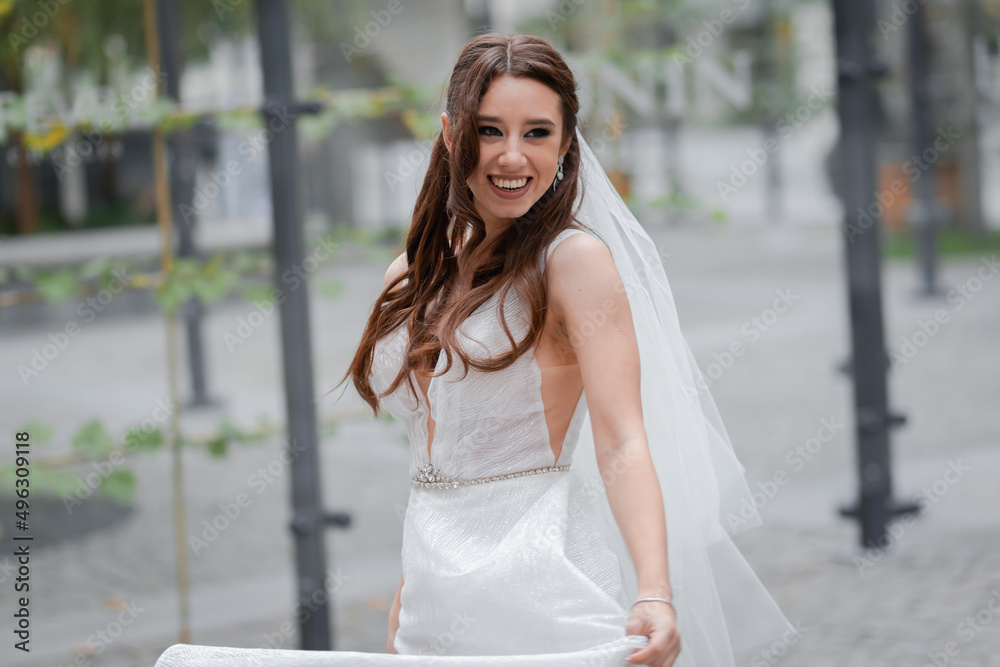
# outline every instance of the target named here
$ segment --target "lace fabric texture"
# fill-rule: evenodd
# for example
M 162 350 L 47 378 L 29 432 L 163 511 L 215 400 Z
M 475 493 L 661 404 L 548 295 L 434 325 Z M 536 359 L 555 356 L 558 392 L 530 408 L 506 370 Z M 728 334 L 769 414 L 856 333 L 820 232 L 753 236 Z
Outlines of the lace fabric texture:
M 572 469 L 451 489 L 412 488 L 403 528 L 401 609 L 394 647 L 401 654 L 446 655 L 488 655 L 572 652 L 625 637 L 626 610 L 618 560 L 605 543 L 583 480 Z M 550 438 L 541 391 L 542 373 L 532 349 L 503 371 L 488 373 L 464 368 L 457 356 L 449 372 L 431 379 L 425 400 L 414 401 L 406 385 L 395 392 L 385 407 L 407 426 L 411 443 L 411 475 L 430 462 L 443 475 L 465 479 L 504 474 L 538 467 L 570 464 L 586 411 L 585 395 L 581 392 L 556 461 Z M 457 341 L 474 358 L 493 356 L 512 348 L 501 327 L 497 294 L 461 324 Z M 387 387 L 397 372 L 407 343 L 404 325 L 378 343 L 372 383 L 378 391 Z M 524 338 L 530 321 L 515 290 L 511 290 L 503 314 L 515 340 Z M 542 263 L 560 242 L 581 230 L 566 230 L 556 237 L 542 258 Z M 427 411 L 435 423 L 428 456 Z M 442 373 L 447 361 L 442 351 L 435 372 Z

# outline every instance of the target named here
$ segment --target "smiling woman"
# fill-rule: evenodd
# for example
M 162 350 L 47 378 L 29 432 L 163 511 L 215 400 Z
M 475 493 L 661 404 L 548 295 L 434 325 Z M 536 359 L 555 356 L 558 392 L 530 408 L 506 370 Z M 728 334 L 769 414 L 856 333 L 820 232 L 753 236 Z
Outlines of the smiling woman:
M 562 178 L 563 157 L 569 148 L 572 135 L 562 129 L 562 100 L 550 87 L 534 79 L 503 74 L 494 80 L 480 102 L 476 122 L 479 139 L 479 164 L 466 181 L 472 193 L 475 210 L 487 229 L 487 240 L 491 240 L 504 232 L 513 221 L 525 215 L 551 184 Z M 441 116 L 443 141 L 448 152 L 452 152 L 452 123 L 446 111 Z
M 387 653 L 267 651 L 177 645 L 164 653 L 156 667 L 395 665 L 654 665 L 658 667 L 734 667 L 794 630 L 734 546 L 721 518 L 754 504 L 710 395 L 697 389 L 703 379 L 680 331 L 673 299 L 655 245 L 619 197 L 578 129 L 576 81 L 561 56 L 544 41 L 533 36 L 485 34 L 466 44 L 451 75 L 446 107 L 406 242 L 406 251 L 390 266 L 346 377 L 377 414 L 384 407 L 408 428 L 411 486 L 403 527 L 402 576 L 389 618 Z M 742 527 L 760 523 L 753 511 Z

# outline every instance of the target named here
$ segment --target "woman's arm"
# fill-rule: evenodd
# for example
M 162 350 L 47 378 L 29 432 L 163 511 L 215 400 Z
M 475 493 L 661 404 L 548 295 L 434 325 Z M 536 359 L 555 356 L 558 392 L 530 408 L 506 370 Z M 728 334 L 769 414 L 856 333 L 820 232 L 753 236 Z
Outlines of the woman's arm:
M 585 234 L 578 234 L 566 239 L 554 249 L 547 265 L 549 299 L 579 362 L 593 430 L 597 461 L 603 477 L 609 503 L 634 563 L 638 585 L 638 597 L 660 597 L 671 599 L 667 554 L 667 531 L 660 487 L 650 456 L 642 416 L 639 353 L 629 305 L 623 281 L 606 246 L 600 240 Z
M 390 611 L 387 646 L 387 653 L 398 653 L 394 648 L 394 638 L 399 626 L 398 616 L 401 606 L 400 597 L 401 589 L 403 585 L 403 578 L 401 574 L 401 579 Z

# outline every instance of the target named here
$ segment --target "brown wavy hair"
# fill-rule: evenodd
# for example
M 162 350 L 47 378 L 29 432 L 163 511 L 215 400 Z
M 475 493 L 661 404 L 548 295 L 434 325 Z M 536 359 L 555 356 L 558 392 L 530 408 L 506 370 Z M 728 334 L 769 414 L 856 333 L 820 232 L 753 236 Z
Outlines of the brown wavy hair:
M 539 261 L 542 250 L 567 227 L 581 228 L 572 209 L 577 196 L 580 155 L 576 134 L 578 106 L 577 82 L 562 56 L 544 40 L 535 36 L 488 33 L 474 38 L 464 46 L 453 69 L 446 94 L 446 111 L 451 122 L 452 151 L 450 156 L 440 131 L 432 144 L 429 166 L 416 202 L 405 245 L 408 268 L 388 284 L 375 301 L 355 355 L 341 383 L 350 376 L 358 393 L 379 416 L 381 398 L 394 392 L 405 380 L 416 398 L 411 373 L 415 370 L 434 369 L 441 350 L 447 355 L 446 373 L 453 365 L 452 349 L 465 365 L 487 373 L 507 368 L 536 343 L 542 333 L 547 309 L 547 295 Z M 526 214 L 515 220 L 496 241 L 488 259 L 474 273 L 471 292 L 445 311 L 429 308 L 433 302 L 446 303 L 459 274 L 459 260 L 469 258 L 485 240 L 487 228 L 475 209 L 467 180 L 478 166 L 480 140 L 476 118 L 479 104 L 493 80 L 505 74 L 541 81 L 561 97 L 563 140 L 573 137 L 563 163 L 564 177 L 554 192 L 550 186 Z M 499 299 L 499 320 L 513 349 L 505 354 L 481 362 L 470 358 L 457 344 L 456 330 L 475 310 L 502 289 Z M 409 328 L 408 346 L 398 375 L 384 393 L 376 395 L 369 382 L 377 341 L 405 322 Z M 515 343 L 503 314 L 506 295 L 514 287 L 531 315 L 530 330 L 524 340 Z M 463 243 L 467 227 L 455 224 L 457 220 L 470 221 L 472 230 L 467 243 Z

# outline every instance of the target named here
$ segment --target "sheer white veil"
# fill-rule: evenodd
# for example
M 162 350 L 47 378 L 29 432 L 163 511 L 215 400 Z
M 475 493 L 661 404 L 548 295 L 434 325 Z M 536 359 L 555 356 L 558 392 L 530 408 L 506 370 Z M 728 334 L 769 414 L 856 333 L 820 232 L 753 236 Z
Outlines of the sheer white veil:
M 605 242 L 612 254 L 629 301 L 640 355 L 641 397 L 646 438 L 664 500 L 668 542 L 668 564 L 683 647 L 674 667 L 749 664 L 756 652 L 793 639 L 795 630 L 734 544 L 730 536 L 761 524 L 760 516 L 709 389 L 681 331 L 674 300 L 657 247 L 618 194 L 578 127 L 576 131 L 581 158 L 576 214 L 580 223 Z M 619 559 L 628 603 L 636 599 L 637 585 L 633 563 L 607 500 L 603 479 L 597 467 L 592 430 L 588 412 L 573 459 L 573 466 L 585 478 L 607 542 Z

